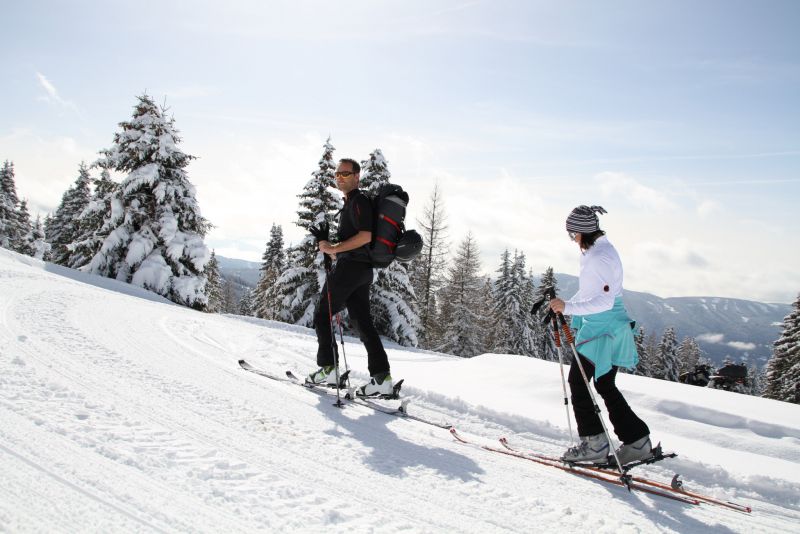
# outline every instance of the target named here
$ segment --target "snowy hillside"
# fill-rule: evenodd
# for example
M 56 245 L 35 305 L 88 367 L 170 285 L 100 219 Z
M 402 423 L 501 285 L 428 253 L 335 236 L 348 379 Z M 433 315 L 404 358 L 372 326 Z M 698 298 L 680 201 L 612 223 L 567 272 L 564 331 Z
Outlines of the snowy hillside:
M 635 492 L 454 441 L 447 430 L 381 414 L 357 405 L 336 409 L 328 397 L 240 370 L 239 357 L 278 374 L 289 368 L 300 374 L 314 367 L 315 338 L 309 330 L 260 320 L 204 314 L 173 305 L 134 287 L 57 268 L 0 248 L 0 532 L 576 532 L 797 532 L 800 525 L 800 406 L 628 375 L 617 379 L 632 405 L 651 427 L 654 438 L 681 456 L 640 470 L 640 474 L 667 481 L 678 471 L 689 489 L 752 506 L 752 514 L 706 505 L 693 506 Z M 519 448 L 557 455 L 569 442 L 557 364 L 509 355 L 485 355 L 467 360 L 389 345 L 394 379 L 404 378 L 412 414 L 456 425 L 465 438 L 494 446 L 502 435 Z M 357 382 L 366 377 L 365 351 L 356 340 L 347 339 L 346 354 Z

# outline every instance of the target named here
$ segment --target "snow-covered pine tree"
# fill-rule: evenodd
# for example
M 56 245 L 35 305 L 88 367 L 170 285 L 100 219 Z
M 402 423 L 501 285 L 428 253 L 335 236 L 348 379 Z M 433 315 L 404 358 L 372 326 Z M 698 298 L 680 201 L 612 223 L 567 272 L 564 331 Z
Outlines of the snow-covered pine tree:
M 515 252 L 514 262 L 512 266 L 512 275 L 514 292 L 518 297 L 518 305 L 516 313 L 512 317 L 513 330 L 512 341 L 512 353 L 539 358 L 537 347 L 537 325 L 534 317 L 529 313 L 534 300 L 535 287 L 531 278 L 526 272 L 526 258 L 523 252 Z
M 658 351 L 659 357 L 663 371 L 662 379 L 669 381 L 677 382 L 679 377 L 679 370 L 680 366 L 677 353 L 677 341 L 674 327 L 668 327 L 664 332 L 658 347 Z
M 764 381 L 765 373 L 753 362 L 748 369 L 748 384 L 746 390 L 746 394 L 754 396 L 762 396 L 764 391 Z
M 645 339 L 644 327 L 640 326 L 638 331 L 633 336 L 633 340 L 636 345 L 636 352 L 639 356 L 639 363 L 637 363 L 631 374 L 643 376 L 653 376 L 653 371 L 650 366 L 650 360 L 647 356 L 647 349 Z
M 238 314 L 244 316 L 254 316 L 254 290 L 249 290 L 244 293 L 240 302 L 239 310 Z
M 374 280 L 370 293 L 371 313 L 375 327 L 379 334 L 383 335 L 401 345 L 414 347 L 418 346 L 419 340 L 420 323 L 415 303 L 415 297 L 408 274 L 406 265 L 396 261 L 388 267 L 383 269 L 374 269 Z
M 558 361 L 558 355 L 554 340 L 552 333 L 552 327 L 549 322 L 547 325 L 541 323 L 541 316 L 533 318 L 536 337 L 536 344 L 537 352 L 540 358 L 551 361 Z M 564 298 L 564 296 L 559 295 L 558 290 L 557 280 L 552 267 L 548 266 L 540 278 L 540 282 L 539 287 L 535 289 L 533 301 L 538 303 L 542 298 L 545 290 L 552 287 L 555 291 L 557 296 Z
M 277 319 L 279 312 L 279 301 L 275 293 L 275 283 L 286 267 L 286 253 L 284 249 L 284 243 L 282 226 L 273 223 L 270 232 L 270 239 L 267 244 L 262 259 L 261 273 L 259 281 L 253 292 L 253 311 L 256 317 L 267 319 Z
M 648 333 L 644 340 L 644 353 L 640 355 L 640 359 L 645 359 L 645 368 L 649 370 L 649 377 L 660 379 L 664 379 L 665 373 L 665 369 L 660 354 L 658 338 L 655 333 Z
M 286 268 L 276 281 L 274 287 L 274 294 L 279 307 L 276 319 L 285 322 L 311 327 L 318 293 L 324 284 L 325 274 L 322 255 L 313 236 L 307 234 L 298 244 L 288 248 L 286 260 Z M 327 138 L 317 171 L 312 172 L 312 177 L 305 185 L 302 193 L 298 195 L 300 203 L 296 225 L 306 231 L 313 225 L 327 220 L 331 227 L 331 236 L 335 235 L 335 225 L 334 216 L 342 207 L 341 199 L 335 189 L 333 153 L 335 149 Z
M 773 354 L 767 365 L 766 384 L 763 397 L 800 404 L 800 293 L 792 306 L 792 310 L 784 319 L 783 330 L 780 337 L 774 343 Z
M 694 371 L 696 365 L 698 365 L 701 354 L 700 348 L 695 339 L 691 337 L 685 337 L 678 347 L 676 352 L 679 364 L 679 374 L 681 374 Z
M 46 229 L 46 233 L 51 245 L 51 262 L 69 267 L 71 254 L 70 248 L 79 236 L 80 230 L 80 216 L 91 200 L 91 186 L 92 180 L 85 162 L 81 162 L 79 169 L 79 174 L 74 183 L 63 195 L 60 204 Z
M 492 351 L 499 353 L 510 353 L 512 349 L 513 323 L 512 319 L 515 309 L 519 309 L 518 295 L 514 295 L 514 285 L 512 277 L 512 267 L 509 250 L 505 249 L 501 256 L 501 264 L 497 270 L 498 276 L 494 283 L 494 317 L 496 321 L 495 342 Z
M 46 236 L 43 224 L 39 215 L 38 214 L 32 226 L 31 233 L 31 247 L 33 251 L 33 255 L 36 259 L 45 260 L 49 258 L 50 245 L 46 240 Z
M 501 265 L 498 271 L 500 275 L 495 284 L 495 315 L 498 321 L 498 341 L 494 351 L 502 353 L 508 353 L 529 356 L 537 356 L 535 318 L 530 314 L 533 298 L 533 287 L 532 282 L 526 272 L 526 261 L 524 253 L 515 250 L 513 263 L 506 249 L 501 259 Z
M 21 254 L 30 256 L 34 256 L 36 251 L 34 244 L 36 238 L 33 233 L 33 227 L 31 222 L 26 199 L 20 201 L 17 214 L 18 239 L 14 249 Z
M 410 278 L 417 300 L 420 317 L 421 334 L 420 345 L 426 348 L 432 348 L 436 343 L 437 335 L 442 332 L 436 323 L 437 313 L 437 294 L 443 285 L 446 277 L 447 259 L 449 248 L 447 233 L 446 216 L 442 194 L 437 183 L 435 184 L 427 204 L 424 209 L 422 218 L 416 220 L 423 238 L 424 245 L 421 253 L 412 263 L 410 269 Z
M 207 304 L 205 266 L 210 258 L 210 253 L 204 242 L 204 237 L 211 225 L 201 215 L 195 195 L 195 187 L 190 183 L 185 168 L 194 157 L 177 148 L 180 141 L 174 119 L 164 116 L 167 110 L 156 105 L 148 94 L 139 97 L 131 120 L 120 123 L 121 130 L 115 134 L 113 147 L 100 152 L 105 156 L 97 164 L 102 168 L 109 168 L 126 175 L 113 196 L 107 223 L 111 230 L 87 268 L 91 272 L 131 283 L 162 295 L 175 302 L 202 310 Z
M 484 352 L 492 349 L 496 343 L 496 326 L 497 322 L 495 316 L 494 285 L 490 277 L 487 276 L 482 282 L 476 307 L 477 312 L 479 316 L 478 323 L 478 330 L 484 334 L 483 345 Z
M 210 258 L 205 267 L 205 274 L 207 281 L 206 287 L 207 303 L 205 310 L 210 313 L 221 313 L 223 309 L 222 278 L 220 274 L 218 261 L 214 250 L 212 250 Z
M 482 293 L 483 280 L 479 274 L 480 269 L 479 250 L 473 236 L 470 232 L 460 244 L 450 266 L 446 285 L 443 290 L 442 312 L 443 330 L 442 343 L 436 350 L 463 357 L 472 357 L 485 352 L 484 341 L 487 333 L 481 330 L 482 322 L 478 310 L 478 303 Z
M 13 162 L 6 160 L 0 170 L 0 246 L 9 249 L 14 249 L 15 244 L 19 242 L 20 236 L 19 220 L 17 213 L 19 202 L 16 190 L 14 167 Z
M 374 270 L 374 279 L 370 294 L 370 304 L 372 316 L 377 332 L 405 346 L 417 346 L 419 342 L 420 320 L 416 307 L 415 296 L 406 265 L 396 261 L 385 268 Z M 380 149 L 376 148 L 370 155 L 369 159 L 362 161 L 359 187 L 366 191 L 374 191 L 390 181 L 391 175 L 386 161 Z
M 78 225 L 78 234 L 72 244 L 68 246 L 70 253 L 68 266 L 75 269 L 87 270 L 93 258 L 99 251 L 103 243 L 113 228 L 111 223 L 113 219 L 108 215 L 112 213 L 112 201 L 119 185 L 111 179 L 108 169 L 103 168 L 99 179 L 95 181 L 94 192 L 88 204 L 79 216 Z
M 359 188 L 369 194 L 374 191 L 383 184 L 390 182 L 391 174 L 388 168 L 388 163 L 384 157 L 380 149 L 376 148 L 369 156 L 369 158 L 360 162 L 361 168 L 359 183 Z

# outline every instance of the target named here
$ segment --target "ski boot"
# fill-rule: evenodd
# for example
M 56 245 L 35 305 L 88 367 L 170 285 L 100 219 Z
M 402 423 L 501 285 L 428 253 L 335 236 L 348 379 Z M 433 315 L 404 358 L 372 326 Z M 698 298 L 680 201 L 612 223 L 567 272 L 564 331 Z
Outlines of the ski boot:
M 332 388 L 337 388 L 335 366 L 323 366 L 316 371 L 311 373 L 306 377 L 305 382 L 306 384 L 318 386 L 324 386 Z M 347 371 L 339 376 L 339 388 L 343 388 L 347 378 L 349 371 Z
M 653 451 L 649 435 L 641 438 L 629 444 L 623 444 L 616 450 L 616 456 L 619 460 L 622 466 L 636 462 L 641 462 L 649 458 L 653 455 Z M 613 463 L 613 456 L 608 459 Z
M 400 388 L 402 380 L 397 384 L 393 384 L 392 378 L 389 373 L 383 373 L 371 377 L 370 382 L 356 389 L 355 393 L 357 397 L 381 398 L 388 399 L 393 399 L 398 398 Z
M 583 436 L 579 445 L 570 448 L 562 455 L 561 460 L 569 464 L 592 463 L 599 461 L 606 461 L 610 450 L 608 441 L 604 433 L 600 433 L 592 436 Z

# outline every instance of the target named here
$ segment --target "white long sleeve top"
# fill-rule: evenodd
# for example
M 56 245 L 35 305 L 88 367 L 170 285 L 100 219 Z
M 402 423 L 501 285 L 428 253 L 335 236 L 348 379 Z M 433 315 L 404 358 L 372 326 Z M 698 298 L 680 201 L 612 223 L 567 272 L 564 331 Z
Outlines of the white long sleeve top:
M 622 296 L 623 288 L 623 270 L 620 258 L 615 248 L 604 235 L 597 239 L 592 247 L 583 252 L 580 262 L 579 291 L 565 303 L 564 314 L 583 316 L 602 312 L 612 309 L 616 297 Z

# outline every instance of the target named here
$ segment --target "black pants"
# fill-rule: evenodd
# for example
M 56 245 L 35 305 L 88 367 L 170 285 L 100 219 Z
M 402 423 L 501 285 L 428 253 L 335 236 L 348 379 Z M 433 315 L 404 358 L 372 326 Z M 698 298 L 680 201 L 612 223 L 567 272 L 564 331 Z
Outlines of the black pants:
M 614 432 L 622 443 L 631 443 L 649 434 L 649 428 L 632 410 L 615 384 L 615 379 L 617 372 L 617 367 L 613 366 L 609 372 L 595 380 L 595 389 L 604 400 Z M 598 415 L 595 411 L 590 394 L 582 377 L 577 362 L 573 362 L 570 368 L 568 380 L 570 385 L 571 397 L 575 416 L 577 423 L 579 436 L 589 436 L 603 433 L 603 427 Z M 579 356 L 587 377 L 591 382 L 595 369 L 593 363 L 585 357 Z
M 342 258 L 335 265 L 329 274 L 328 279 L 330 286 L 331 307 L 333 316 L 346 307 L 349 313 L 350 318 L 367 350 L 369 372 L 371 376 L 389 372 L 390 368 L 387 355 L 372 320 L 370 312 L 369 292 L 373 277 L 373 269 L 369 263 L 355 261 Z M 321 366 L 332 366 L 339 357 L 332 340 L 328 301 L 328 284 L 326 283 L 322 290 L 315 314 L 314 321 L 318 342 L 317 364 Z

